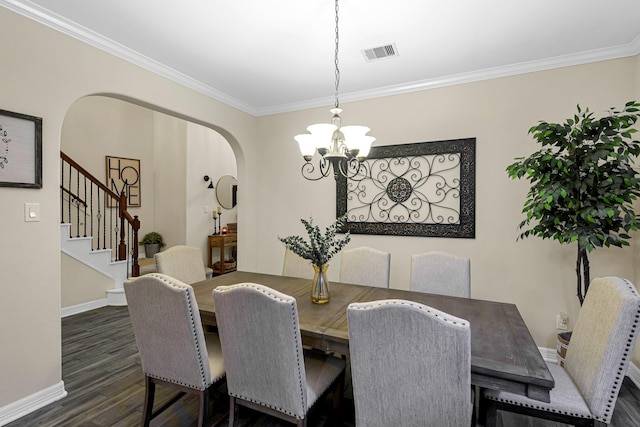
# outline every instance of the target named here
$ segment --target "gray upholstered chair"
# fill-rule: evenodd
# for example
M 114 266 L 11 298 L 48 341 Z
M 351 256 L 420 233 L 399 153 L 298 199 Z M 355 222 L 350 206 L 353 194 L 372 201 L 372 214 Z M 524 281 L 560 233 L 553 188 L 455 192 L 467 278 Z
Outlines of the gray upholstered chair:
M 145 378 L 145 396 L 142 425 L 147 427 L 153 418 L 186 393 L 199 395 L 200 403 L 198 426 L 203 426 L 207 420 L 212 387 L 225 377 L 225 367 L 217 334 L 204 334 L 196 301 L 192 287 L 169 276 L 156 273 L 151 273 L 132 280 L 126 281 L 124 285 L 130 316 Z M 153 407 L 156 384 L 176 389 L 180 392 L 167 403 L 154 412 Z
M 227 386 L 230 399 L 230 426 L 237 426 L 239 405 L 261 411 L 304 427 L 309 409 L 334 384 L 334 410 L 338 409 L 344 384 L 345 361 L 319 352 L 304 353 L 301 342 L 296 301 L 293 297 L 281 293 L 265 286 L 249 283 L 243 283 L 214 289 L 213 294 L 217 324 L 227 371 Z
M 289 249 L 285 249 L 285 254 L 283 264 L 282 275 L 285 276 L 303 278 L 313 279 L 314 275 L 314 270 L 310 260 L 305 259 L 299 256 Z
M 457 256 L 439 251 L 434 251 L 416 255 L 412 255 L 411 262 L 411 270 L 410 289 L 414 291 L 461 297 L 470 297 L 470 259 Z
M 574 328 L 567 351 L 563 368 L 553 363 L 547 363 L 555 381 L 555 388 L 550 391 L 550 402 L 546 403 L 508 392 L 492 390 L 483 391 L 480 406 L 487 426 L 495 426 L 497 410 L 522 413 L 527 415 L 579 426 L 606 426 L 611 420 L 617 397 L 625 375 L 638 334 L 640 314 L 640 297 L 631 282 L 617 277 L 595 278 L 591 283 Z
M 339 281 L 343 283 L 347 283 L 385 288 L 389 288 L 390 260 L 390 253 L 384 252 L 368 247 L 358 247 L 353 249 L 343 251 L 341 256 L 340 273 Z
M 407 427 L 438 426 L 470 426 L 473 421 L 473 396 L 471 382 L 470 328 L 467 321 L 418 303 L 402 300 L 382 300 L 370 302 L 350 304 L 347 310 L 348 319 L 355 420 L 356 426 L 400 426 Z
M 181 245 L 175 245 L 162 252 L 159 252 L 154 255 L 157 272 L 163 274 L 173 277 L 185 283 L 190 284 L 205 280 L 208 277 L 212 277 L 212 269 L 204 267 L 201 250 L 197 248 Z

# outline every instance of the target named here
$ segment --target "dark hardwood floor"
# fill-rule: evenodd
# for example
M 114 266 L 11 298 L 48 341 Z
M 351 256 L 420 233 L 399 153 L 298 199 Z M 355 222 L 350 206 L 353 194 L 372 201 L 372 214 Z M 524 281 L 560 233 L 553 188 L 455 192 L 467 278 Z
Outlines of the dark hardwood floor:
M 7 425 L 7 427 L 43 426 L 136 426 L 140 424 L 144 392 L 144 379 L 126 307 L 106 307 L 62 319 L 62 346 L 63 378 L 68 396 Z M 614 413 L 612 427 L 640 426 L 640 390 L 626 377 Z M 184 427 L 197 425 L 198 400 L 189 395 L 181 400 L 152 422 L 152 426 L 169 426 Z M 542 421 L 512 414 L 498 413 L 502 427 L 559 427 L 565 424 Z M 291 425 L 274 418 L 241 408 L 241 426 L 276 427 Z M 329 419 L 331 400 L 320 401 L 310 419 L 309 426 L 329 427 L 337 424 Z M 225 386 L 221 384 L 215 392 L 214 404 L 215 418 L 223 417 L 228 407 L 228 403 Z M 344 427 L 353 427 L 353 403 L 348 389 L 340 418 Z M 156 402 L 161 403 L 174 393 L 158 387 Z

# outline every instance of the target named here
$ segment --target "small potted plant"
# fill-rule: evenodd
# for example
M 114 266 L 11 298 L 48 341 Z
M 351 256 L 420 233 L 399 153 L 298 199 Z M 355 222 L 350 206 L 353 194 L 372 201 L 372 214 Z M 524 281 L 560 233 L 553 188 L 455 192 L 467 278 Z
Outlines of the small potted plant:
M 161 248 L 165 246 L 163 238 L 159 233 L 155 232 L 150 232 L 145 234 L 139 244 L 145 246 L 145 254 L 146 258 L 152 258 Z

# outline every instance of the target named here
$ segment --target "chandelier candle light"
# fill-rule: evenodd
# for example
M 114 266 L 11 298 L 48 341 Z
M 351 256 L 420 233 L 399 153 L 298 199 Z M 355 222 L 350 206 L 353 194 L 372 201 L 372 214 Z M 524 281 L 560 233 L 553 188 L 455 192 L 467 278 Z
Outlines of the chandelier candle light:
M 362 162 L 368 155 L 371 145 L 376 139 L 372 136 L 365 135 L 371 130 L 365 126 L 354 125 L 342 127 L 340 114 L 343 110 L 339 106 L 339 90 L 340 74 L 338 56 L 339 51 L 338 0 L 335 0 L 335 7 L 335 106 L 330 111 L 333 116 L 330 123 L 313 124 L 307 127 L 309 134 L 301 134 L 294 137 L 298 144 L 305 163 L 302 167 L 302 176 L 309 180 L 318 180 L 328 176 L 332 166 L 335 179 L 339 173 L 346 177 L 355 177 L 364 166 Z M 314 176 L 315 168 L 311 162 L 316 151 L 320 154 L 321 158 L 319 162 L 319 176 Z

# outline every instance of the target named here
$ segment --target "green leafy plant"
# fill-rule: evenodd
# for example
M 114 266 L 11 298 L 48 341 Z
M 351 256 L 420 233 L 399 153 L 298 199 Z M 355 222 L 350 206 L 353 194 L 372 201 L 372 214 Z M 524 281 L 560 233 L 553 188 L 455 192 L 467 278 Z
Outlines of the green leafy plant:
M 331 226 L 327 227 L 323 234 L 318 226 L 313 224 L 313 218 L 308 221 L 301 219 L 309 237 L 309 241 L 305 241 L 301 236 L 290 236 L 282 238 L 278 237 L 285 247 L 301 257 L 310 260 L 314 265 L 321 266 L 327 264 L 331 258 L 346 246 L 350 241 L 350 233 L 346 232 L 344 238 L 336 238 L 336 233 L 346 221 L 347 215 L 345 214 L 334 222 Z
M 578 248 L 576 265 L 577 283 L 577 296 L 581 305 L 587 292 L 590 281 L 588 253 L 597 247 L 610 246 L 622 247 L 629 245 L 629 231 L 637 231 L 639 216 L 634 212 L 632 203 L 640 193 L 640 180 L 632 166 L 634 159 L 640 152 L 640 142 L 631 138 L 636 131 L 632 127 L 638 119 L 639 103 L 633 101 L 626 103 L 621 111 L 612 108 L 605 117 L 595 118 L 588 108 L 583 111 L 578 104 L 576 115 L 561 124 L 541 122 L 528 131 L 543 148 L 526 158 L 515 158 L 516 162 L 507 167 L 507 174 L 514 179 L 526 178 L 532 184 L 522 211 L 527 217 L 519 224 L 519 228 L 524 230 L 519 237 L 524 238 L 531 236 L 554 239 L 562 244 L 577 242 Z
M 155 232 L 150 232 L 146 234 L 145 234 L 142 239 L 139 243 L 140 245 L 153 244 L 159 244 L 162 248 L 165 244 L 163 238 L 159 233 Z

